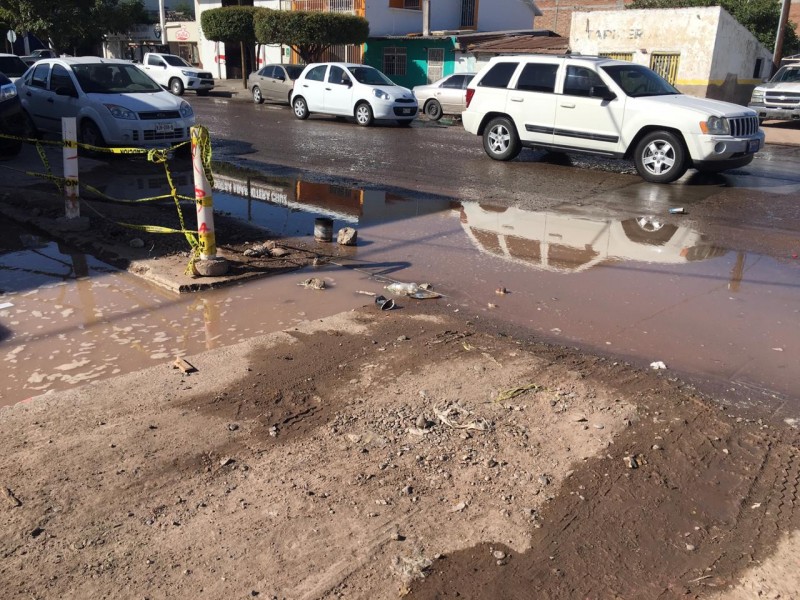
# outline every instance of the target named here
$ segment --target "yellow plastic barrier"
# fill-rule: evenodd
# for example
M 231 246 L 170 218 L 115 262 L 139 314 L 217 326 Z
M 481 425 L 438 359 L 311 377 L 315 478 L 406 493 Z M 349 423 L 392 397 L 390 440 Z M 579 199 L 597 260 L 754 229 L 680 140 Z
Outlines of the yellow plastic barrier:
M 145 155 L 149 163 L 163 164 L 169 192 L 161 195 L 137 199 L 126 199 L 114 198 L 87 184 L 80 184 L 82 188 L 101 199 L 124 204 L 135 204 L 163 200 L 172 198 L 176 207 L 180 228 L 172 228 L 154 225 L 139 225 L 116 221 L 107 217 L 88 203 L 82 203 L 100 217 L 123 227 L 155 234 L 184 234 L 191 249 L 191 257 L 185 273 L 190 275 L 194 273 L 194 263 L 200 254 L 200 243 L 197 231 L 186 228 L 180 200 L 196 202 L 196 198 L 179 194 L 170 170 L 168 158 L 169 154 L 184 146 L 191 144 L 190 140 L 165 149 L 100 147 L 69 140 L 63 141 L 39 140 L 4 134 L 0 134 L 0 138 L 34 144 L 46 173 L 19 169 L 0 164 L 0 167 L 27 175 L 52 181 L 61 193 L 65 183 L 75 182 L 53 174 L 43 146 L 46 145 L 72 148 L 79 147 L 94 152 L 118 155 Z M 198 149 L 202 159 L 203 169 L 209 181 L 213 186 L 213 176 L 211 172 L 211 145 L 207 130 L 203 127 L 207 135 L 199 136 Z

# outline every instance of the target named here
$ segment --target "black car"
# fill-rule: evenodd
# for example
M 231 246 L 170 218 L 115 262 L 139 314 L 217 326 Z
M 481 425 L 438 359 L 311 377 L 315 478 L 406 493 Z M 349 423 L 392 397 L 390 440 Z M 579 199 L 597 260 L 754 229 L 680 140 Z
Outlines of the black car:
M 25 119 L 20 100 L 17 93 L 17 89 L 8 77 L 0 72 L 0 134 L 23 137 L 25 133 Z M 22 141 L 0 137 L 0 155 L 7 156 L 15 156 L 21 151 Z

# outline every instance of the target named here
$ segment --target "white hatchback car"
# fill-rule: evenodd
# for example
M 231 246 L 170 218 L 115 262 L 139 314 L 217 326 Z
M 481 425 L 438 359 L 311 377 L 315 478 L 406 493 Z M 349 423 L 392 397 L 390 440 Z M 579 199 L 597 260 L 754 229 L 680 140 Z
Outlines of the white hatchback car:
M 132 63 L 128 61 L 88 57 L 74 58 L 44 59 L 32 65 L 16 84 L 30 126 L 37 132 L 61 135 L 63 117 L 73 117 L 77 119 L 79 141 L 94 146 L 144 147 L 148 148 L 167 147 L 189 140 L 191 127 L 195 122 L 193 110 L 189 103 L 170 94 Z
M 306 119 L 312 112 L 338 116 L 354 117 L 360 126 L 369 126 L 376 120 L 395 120 L 399 125 L 409 126 L 418 114 L 418 103 L 412 92 L 408 89 L 395 84 L 378 70 L 370 66 L 347 63 L 311 63 L 295 81 L 291 99 L 292 110 L 298 119 Z

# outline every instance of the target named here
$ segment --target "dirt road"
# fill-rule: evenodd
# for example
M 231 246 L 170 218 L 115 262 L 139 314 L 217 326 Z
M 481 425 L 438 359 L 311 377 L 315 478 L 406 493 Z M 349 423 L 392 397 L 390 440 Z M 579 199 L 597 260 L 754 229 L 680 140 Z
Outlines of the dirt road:
M 0 588 L 5 598 L 396 598 L 686 598 L 795 598 L 800 588 L 798 561 L 798 432 L 786 423 L 770 423 L 705 397 L 664 375 L 520 339 L 454 312 L 442 301 L 404 301 L 392 312 L 370 307 L 187 359 L 198 371 L 186 374 L 167 365 L 62 393 L 51 394 L 0 412 L 0 519 Z

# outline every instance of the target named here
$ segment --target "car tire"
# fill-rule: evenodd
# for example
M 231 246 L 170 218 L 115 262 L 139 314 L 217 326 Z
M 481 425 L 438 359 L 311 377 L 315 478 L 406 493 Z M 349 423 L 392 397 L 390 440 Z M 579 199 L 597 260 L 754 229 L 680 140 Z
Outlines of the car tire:
M 292 107 L 295 117 L 300 120 L 304 120 L 308 118 L 310 114 L 305 99 L 301 96 L 295 97 L 292 103 Z
M 512 160 L 518 156 L 521 150 L 521 143 L 515 127 L 513 123 L 509 118 L 503 117 L 496 117 L 490 121 L 484 129 L 483 138 L 484 150 L 490 158 L 500 161 L 507 161 Z
M 686 171 L 688 167 L 688 154 L 682 139 L 675 134 L 668 131 L 655 131 L 644 136 L 637 144 L 634 153 L 634 161 L 637 172 L 644 180 L 653 183 L 670 183 L 680 178 Z
M 252 89 L 252 94 L 253 102 L 257 104 L 261 104 L 265 101 L 259 86 L 255 85 Z
M 424 111 L 426 115 L 430 120 L 437 121 L 443 116 L 443 111 L 440 103 L 436 99 L 431 99 L 425 104 Z
M 361 102 L 355 107 L 354 116 L 359 126 L 366 127 L 372 125 L 374 121 L 374 116 L 370 105 L 366 102 Z
M 172 78 L 169 83 L 169 89 L 171 93 L 177 96 L 182 96 L 184 92 L 184 86 L 181 80 L 177 78 Z
M 100 130 L 94 122 L 88 119 L 84 119 L 80 124 L 78 134 L 79 142 L 90 146 L 101 147 L 105 147 L 106 143 Z M 91 149 L 79 147 L 79 151 L 86 156 L 92 157 L 99 156 L 101 153 Z

